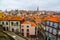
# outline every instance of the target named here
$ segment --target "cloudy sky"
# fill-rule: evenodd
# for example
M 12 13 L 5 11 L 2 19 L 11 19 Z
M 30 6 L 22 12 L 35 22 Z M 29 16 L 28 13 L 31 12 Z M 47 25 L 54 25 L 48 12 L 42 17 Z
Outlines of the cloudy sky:
M 57 11 L 55 10 L 60 11 L 60 0 L 0 0 L 0 10 L 4 10 L 7 9 L 8 10 L 15 9 L 24 10 L 22 9 L 29 10 L 36 10 L 36 9 L 38 6 L 40 10 L 53 10 Z

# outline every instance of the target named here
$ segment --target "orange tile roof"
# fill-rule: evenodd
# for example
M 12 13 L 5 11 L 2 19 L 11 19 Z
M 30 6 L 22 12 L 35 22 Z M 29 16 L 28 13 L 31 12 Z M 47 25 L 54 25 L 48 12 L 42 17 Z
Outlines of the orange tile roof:
M 24 21 L 23 24 L 29 24 L 29 22 L 28 21 Z
M 40 16 L 36 16 L 35 19 L 36 22 L 41 22 L 41 20 Z
M 59 19 L 60 17 L 56 15 L 51 15 L 53 16 L 45 17 L 44 20 L 46 20 L 55 22 L 59 22 Z
M 13 15 L 12 20 L 23 20 L 23 17 L 18 16 L 14 16 Z
M 22 23 L 25 24 L 31 24 L 31 28 L 32 27 L 37 25 L 33 22 L 30 22 L 26 21 Z
M 35 26 L 37 25 L 33 22 L 29 22 L 31 23 L 31 26 Z
M 14 16 L 8 15 L 2 18 L 0 18 L 0 20 L 23 20 L 24 18 L 20 16 Z

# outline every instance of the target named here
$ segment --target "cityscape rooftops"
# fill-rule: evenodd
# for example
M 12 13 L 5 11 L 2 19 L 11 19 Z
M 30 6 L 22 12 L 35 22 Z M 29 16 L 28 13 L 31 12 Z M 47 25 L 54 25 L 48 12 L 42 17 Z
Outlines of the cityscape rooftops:
M 60 16 L 56 15 L 53 15 L 49 16 L 44 17 L 43 21 L 44 20 L 45 21 L 46 20 L 54 22 L 59 22 L 60 20 L 59 21 L 60 17 Z
M 32 27 L 37 25 L 33 22 L 26 21 L 21 24 L 31 24 Z
M 8 15 L 2 18 L 0 18 L 0 20 L 23 20 L 24 18 L 20 16 L 16 16 Z

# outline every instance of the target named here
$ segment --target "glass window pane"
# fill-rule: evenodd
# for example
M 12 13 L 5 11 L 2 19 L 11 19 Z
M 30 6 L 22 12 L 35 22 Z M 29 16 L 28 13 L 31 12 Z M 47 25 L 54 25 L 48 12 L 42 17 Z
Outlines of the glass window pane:
M 18 25 L 18 22 L 16 22 L 16 25 Z
M 8 22 L 6 22 L 6 25 L 8 25 Z
M 1 23 L 4 25 L 4 22 Z
M 29 26 L 26 27 L 29 28 Z
M 58 35 L 60 35 L 60 29 L 58 32 Z
M 58 27 L 58 23 L 54 23 L 54 28 L 57 28 Z
M 45 31 L 45 26 L 42 25 L 42 27 Z
M 45 32 L 47 37 L 48 36 L 49 36 L 48 32 Z
M 49 25 L 49 21 L 47 21 L 47 25 Z
M 49 32 L 53 33 L 52 32 L 52 28 L 49 28 Z
M 56 35 L 57 34 L 57 30 L 55 29 L 53 29 L 53 34 Z
M 11 25 L 13 25 L 13 22 L 11 22 Z
M 49 27 L 47 25 L 46 28 L 47 32 L 49 29 Z
M 50 22 L 50 26 L 53 26 L 53 22 Z

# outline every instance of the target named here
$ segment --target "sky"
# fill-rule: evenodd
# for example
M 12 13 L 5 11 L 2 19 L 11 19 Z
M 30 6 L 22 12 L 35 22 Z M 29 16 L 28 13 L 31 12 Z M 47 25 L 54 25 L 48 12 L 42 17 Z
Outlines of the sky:
M 39 8 L 39 10 L 49 10 L 56 11 L 60 11 L 60 0 L 0 0 L 0 10 L 12 10 L 13 8 L 13 10 L 17 9 L 22 10 L 36 10 L 38 6 Z

